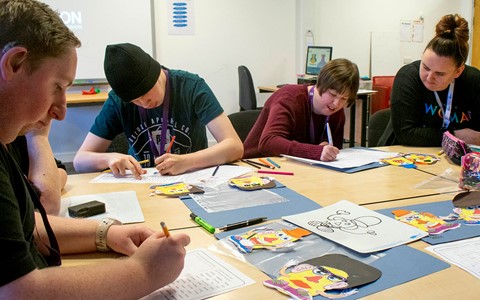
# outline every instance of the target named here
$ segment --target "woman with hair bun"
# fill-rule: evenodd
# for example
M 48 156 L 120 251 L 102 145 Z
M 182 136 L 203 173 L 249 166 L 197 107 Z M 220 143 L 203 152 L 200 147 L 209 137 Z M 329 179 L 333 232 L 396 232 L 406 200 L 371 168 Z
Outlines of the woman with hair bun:
M 448 131 L 469 144 L 480 145 L 480 71 L 476 68 L 465 64 L 469 50 L 469 33 L 468 22 L 458 14 L 451 14 L 443 16 L 436 26 L 436 35 L 427 45 L 420 61 L 416 61 L 402 67 L 395 76 L 391 98 L 391 118 L 386 130 L 380 140 L 380 145 L 386 145 L 399 144 L 411 146 L 441 146 L 443 132 Z

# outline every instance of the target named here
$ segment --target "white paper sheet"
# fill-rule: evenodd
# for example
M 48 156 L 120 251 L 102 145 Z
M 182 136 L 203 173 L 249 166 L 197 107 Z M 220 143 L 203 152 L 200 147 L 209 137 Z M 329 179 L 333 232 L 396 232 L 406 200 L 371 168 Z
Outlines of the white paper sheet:
M 427 235 L 427 233 L 413 226 L 408 225 L 394 219 L 355 204 L 346 200 L 342 200 L 334 204 L 319 209 L 304 213 L 282 217 L 286 220 L 360 253 L 369 253 L 391 248 L 400 245 L 419 239 Z
M 201 248 L 187 252 L 184 269 L 178 278 L 172 283 L 164 287 L 141 299 L 146 300 L 158 299 L 181 300 L 197 300 L 209 298 L 226 292 L 253 284 L 255 281 L 248 277 L 230 265 L 219 259 L 214 255 L 205 249 Z
M 222 182 L 225 182 L 234 177 L 240 176 L 252 171 L 252 168 L 243 166 L 225 165 L 221 165 L 214 176 L 212 175 L 216 167 L 211 167 L 183 174 L 174 176 L 161 175 L 155 168 L 146 168 L 147 173 L 143 175 L 141 181 L 134 178 L 130 171 L 127 171 L 127 175 L 116 177 L 111 173 L 103 173 L 91 180 L 90 183 L 137 183 L 142 184 L 146 183 L 165 184 L 180 182 L 194 184 Z
M 62 199 L 61 203 L 61 207 L 59 215 L 70 219 L 68 212 L 68 207 L 95 200 L 105 203 L 106 211 L 105 213 L 89 217 L 87 219 L 101 220 L 105 218 L 113 218 L 119 220 L 123 223 L 133 223 L 144 222 L 145 220 L 136 195 L 135 191 L 127 191 L 123 192 L 116 192 L 110 193 L 75 196 Z
M 453 264 L 465 270 L 480 279 L 480 237 L 473 238 L 464 240 L 441 244 L 436 245 L 427 247 L 426 249 L 434 253 L 442 258 L 448 262 Z
M 332 167 L 341 169 L 346 168 L 351 168 L 361 166 L 375 162 L 379 162 L 381 159 L 391 157 L 397 156 L 399 154 L 396 152 L 387 152 L 381 151 L 371 150 L 364 148 L 347 148 L 341 150 L 335 161 L 329 162 L 325 162 L 318 160 L 307 159 L 283 154 L 281 156 L 291 159 L 310 164 L 318 164 Z

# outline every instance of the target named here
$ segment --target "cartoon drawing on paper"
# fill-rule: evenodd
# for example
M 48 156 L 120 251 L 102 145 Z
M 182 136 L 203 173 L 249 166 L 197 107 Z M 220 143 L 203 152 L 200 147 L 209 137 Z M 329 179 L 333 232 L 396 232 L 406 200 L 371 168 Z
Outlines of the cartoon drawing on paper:
M 296 225 L 307 229 L 323 237 L 331 240 L 360 253 L 369 253 L 391 248 L 424 237 L 427 233 L 419 229 L 395 220 L 394 219 L 345 200 L 342 200 L 329 206 L 299 214 L 284 217 L 282 218 Z
M 466 225 L 480 225 L 480 193 L 477 191 L 468 191 L 456 195 L 452 201 L 454 206 L 453 212 L 447 216 L 441 218 L 448 221 L 459 221 Z
M 348 233 L 357 234 L 363 234 L 378 235 L 375 231 L 369 228 L 379 224 L 383 221 L 379 218 L 374 216 L 361 216 L 354 218 L 348 218 L 350 212 L 343 210 L 338 210 L 335 214 L 328 216 L 325 221 L 317 221 L 313 220 L 308 222 L 308 225 L 315 227 L 319 230 L 324 232 L 331 233 L 335 232 L 334 228 Z
M 431 213 L 427 212 L 419 212 L 411 210 L 398 209 L 392 211 L 396 219 L 402 222 L 413 226 L 418 228 L 423 231 L 427 232 L 431 235 L 438 235 L 448 230 L 456 229 L 462 225 L 455 223 L 447 223 L 435 215 Z
M 240 235 L 232 235 L 228 237 L 228 240 L 232 242 L 242 253 L 249 253 L 256 249 L 265 249 L 274 250 L 292 247 L 294 242 L 300 239 L 304 236 L 311 234 L 311 232 L 301 228 L 275 230 L 262 227 L 248 231 L 247 233 Z
M 290 296 L 295 299 L 307 300 L 311 300 L 314 296 L 319 295 L 331 299 L 342 298 L 356 293 L 359 291 L 356 287 L 364 285 L 374 281 L 381 277 L 381 271 L 375 268 L 361 262 L 339 254 L 328 254 L 323 256 L 314 258 L 295 265 L 291 265 L 282 267 L 279 272 L 279 276 L 274 279 L 264 281 L 263 284 L 268 287 Z

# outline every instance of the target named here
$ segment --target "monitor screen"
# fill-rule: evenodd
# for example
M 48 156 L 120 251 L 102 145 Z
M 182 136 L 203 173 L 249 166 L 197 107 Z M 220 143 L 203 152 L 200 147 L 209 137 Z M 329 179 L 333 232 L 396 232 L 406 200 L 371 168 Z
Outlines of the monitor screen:
M 326 63 L 332 59 L 332 47 L 328 46 L 309 46 L 307 50 L 306 63 L 305 73 L 308 75 L 312 75 L 317 76 L 320 70 Z

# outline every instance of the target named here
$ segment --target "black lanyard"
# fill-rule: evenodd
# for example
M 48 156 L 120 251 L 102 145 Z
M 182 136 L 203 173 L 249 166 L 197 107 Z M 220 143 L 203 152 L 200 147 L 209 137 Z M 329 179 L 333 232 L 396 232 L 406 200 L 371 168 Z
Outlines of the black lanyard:
M 49 242 L 50 245 L 44 243 L 49 250 L 49 256 L 44 257 L 46 262 L 50 266 L 61 266 L 61 259 L 59 246 L 54 233 L 52 229 L 48 220 L 47 214 L 43 206 L 40 201 L 40 196 L 41 192 L 35 187 L 33 183 L 32 184 L 24 174 L 24 181 L 28 189 L 30 195 L 35 206 L 38 210 L 42 218 L 46 232 L 48 236 Z

